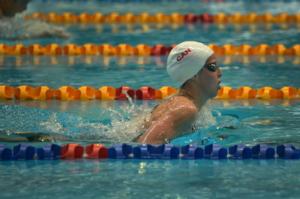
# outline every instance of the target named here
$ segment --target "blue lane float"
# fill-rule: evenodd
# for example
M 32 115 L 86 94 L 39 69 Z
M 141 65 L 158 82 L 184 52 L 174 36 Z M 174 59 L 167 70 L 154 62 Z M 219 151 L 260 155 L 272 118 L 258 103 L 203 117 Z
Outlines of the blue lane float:
M 0 145 L 0 160 L 11 160 L 12 158 L 12 150 L 8 148 L 3 145 Z
M 46 159 L 59 159 L 61 154 L 61 148 L 60 146 L 55 144 L 50 144 L 52 145 L 47 145 L 37 149 L 37 159 L 43 160 Z
M 131 146 L 127 144 L 116 144 L 118 145 L 114 145 L 108 149 L 109 158 L 114 159 L 126 159 L 131 158 L 130 154 L 132 154 L 132 146 Z
M 290 144 L 285 144 L 276 146 L 272 146 L 264 144 L 259 144 L 251 147 L 242 144 L 230 146 L 229 148 L 216 144 L 210 144 L 205 146 L 189 145 L 181 146 L 181 147 L 170 144 L 154 145 L 147 144 L 137 145 L 131 145 L 123 143 L 124 144 L 117 144 L 107 148 L 103 145 L 100 146 L 108 150 L 108 157 L 103 158 L 101 155 L 101 159 L 158 159 L 162 160 L 181 159 L 193 160 L 200 159 L 209 159 L 213 160 L 232 159 L 240 160 L 249 159 L 286 159 L 291 160 L 300 159 L 300 150 Z M 19 144 L 10 149 L 9 147 L 0 144 L 0 161 L 11 160 L 49 160 L 64 159 L 62 155 L 62 146 L 55 144 L 46 145 L 38 148 L 27 144 Z M 80 157 L 75 159 L 84 158 L 88 159 L 88 151 L 86 148 Z M 76 143 L 79 147 L 84 148 L 84 147 Z
M 263 159 L 274 159 L 275 157 L 275 149 L 272 147 L 268 145 L 263 144 L 259 144 L 252 147 L 252 158 Z
M 221 146 L 216 144 L 211 144 L 206 146 L 205 145 L 204 152 L 204 157 L 210 159 L 226 159 L 227 157 L 228 152 L 227 148 Z
M 229 153 L 231 157 L 231 158 L 236 159 L 250 159 L 252 156 L 252 150 L 251 148 L 241 144 L 237 145 L 236 145 L 229 147 Z
M 13 151 L 13 159 L 16 160 L 20 160 L 18 159 L 25 160 L 33 160 L 35 155 L 35 151 L 36 151 L 35 147 L 25 144 L 21 144 L 14 146 Z
M 276 147 L 277 154 L 279 158 L 288 159 L 299 159 L 300 157 L 300 150 L 297 150 L 293 145 L 289 144 L 283 144 L 285 145 L 280 145 Z
M 144 144 L 144 145 L 137 146 L 133 148 L 133 158 L 140 159 L 178 159 L 180 151 L 179 152 L 179 147 L 174 146 L 170 144 L 164 144 L 155 146 L 155 145 Z
M 204 155 L 204 151 L 203 148 L 193 145 L 188 145 L 181 147 L 181 159 L 202 159 Z

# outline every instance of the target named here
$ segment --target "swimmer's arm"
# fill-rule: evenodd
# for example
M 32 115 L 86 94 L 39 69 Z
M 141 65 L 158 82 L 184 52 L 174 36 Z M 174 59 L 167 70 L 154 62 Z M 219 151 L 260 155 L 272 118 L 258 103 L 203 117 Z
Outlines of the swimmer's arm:
M 143 135 L 139 137 L 137 141 L 140 143 L 151 144 L 162 144 L 182 134 L 182 133 L 177 130 L 183 123 L 193 119 L 195 116 L 197 112 L 197 110 L 193 108 L 181 107 L 183 108 L 178 108 L 167 113 L 158 120 L 153 122 L 152 123 L 148 129 Z

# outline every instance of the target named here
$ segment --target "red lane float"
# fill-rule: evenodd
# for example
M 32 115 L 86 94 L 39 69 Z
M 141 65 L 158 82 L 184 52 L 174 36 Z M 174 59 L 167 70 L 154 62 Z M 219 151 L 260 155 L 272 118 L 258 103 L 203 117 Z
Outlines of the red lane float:
M 78 144 L 72 143 L 68 144 L 67 144 L 63 146 L 62 145 L 61 152 L 61 159 L 79 159 L 83 157 L 84 151 L 84 147 Z
M 122 86 L 116 89 L 116 98 L 114 99 L 119 100 L 127 100 L 129 96 L 132 99 L 136 98 L 135 97 L 135 90 L 127 86 Z
M 104 145 L 100 144 L 92 144 L 87 146 L 86 146 L 85 150 L 86 154 L 86 157 L 92 159 L 104 159 L 108 158 L 108 150 Z

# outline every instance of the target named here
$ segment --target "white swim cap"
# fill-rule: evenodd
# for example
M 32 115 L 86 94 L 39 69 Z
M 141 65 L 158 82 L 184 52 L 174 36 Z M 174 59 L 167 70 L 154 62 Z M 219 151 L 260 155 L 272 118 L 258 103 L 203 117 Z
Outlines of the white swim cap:
M 198 73 L 200 69 L 204 66 L 207 60 L 213 53 L 213 52 L 209 47 L 202 43 L 194 41 L 186 41 L 179 44 L 172 49 L 168 57 L 167 62 L 167 71 L 171 78 L 176 81 L 182 84 L 192 77 Z

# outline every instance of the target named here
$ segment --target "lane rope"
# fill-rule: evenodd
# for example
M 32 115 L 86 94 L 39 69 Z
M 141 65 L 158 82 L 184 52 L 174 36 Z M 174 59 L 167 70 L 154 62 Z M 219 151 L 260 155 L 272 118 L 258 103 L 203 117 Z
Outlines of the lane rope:
M 0 99 L 13 100 L 13 99 L 20 100 L 92 100 L 128 100 L 128 96 L 133 99 L 138 100 L 159 100 L 164 99 L 172 95 L 176 94 L 178 90 L 176 88 L 169 86 L 164 86 L 159 89 L 156 89 L 148 86 L 144 86 L 136 90 L 127 86 L 122 86 L 118 88 L 115 88 L 111 86 L 104 86 L 99 88 L 95 88 L 90 86 L 82 86 L 78 88 L 70 86 L 62 86 L 58 89 L 54 89 L 47 86 L 40 86 L 36 87 L 25 85 L 14 87 L 6 85 L 0 85 Z M 223 100 L 232 99 L 242 100 L 249 99 L 260 99 L 264 100 L 281 99 L 300 99 L 300 89 L 298 88 L 287 86 L 277 89 L 270 87 L 264 87 L 257 89 L 252 88 L 247 86 L 243 86 L 237 89 L 225 86 L 220 89 L 215 99 Z
M 86 55 L 119 56 L 166 56 L 171 50 L 175 45 L 165 46 L 167 45 L 157 44 L 152 46 L 144 44 L 139 44 L 135 46 L 128 44 L 120 44 L 114 46 L 110 44 L 93 44 L 89 43 L 81 45 L 72 44 L 62 45 L 57 44 L 53 43 L 47 45 L 33 44 L 26 46 L 22 44 L 10 45 L 2 44 L 0 42 L 0 55 L 53 55 L 59 56 L 63 55 L 67 56 Z M 273 45 L 261 44 L 254 46 L 246 44 L 237 45 L 227 44 L 221 45 L 209 44 L 208 46 L 214 51 L 216 55 L 240 55 L 259 56 L 263 55 L 300 56 L 300 44 L 295 44 L 289 48 L 283 44 L 277 44 Z
M 276 14 L 268 13 L 259 14 L 255 13 L 251 13 L 243 14 L 239 13 L 227 14 L 223 13 L 211 14 L 206 13 L 200 14 L 189 13 L 187 14 L 174 13 L 168 14 L 161 13 L 161 12 L 153 14 L 145 12 L 136 14 L 130 12 L 125 14 L 121 14 L 117 12 L 105 14 L 99 12 L 91 14 L 92 13 L 84 13 L 76 14 L 68 12 L 60 13 L 56 13 L 52 12 L 48 13 L 42 13 L 36 12 L 26 16 L 25 19 L 30 20 L 41 20 L 46 21 L 50 23 L 70 23 L 74 24 L 79 23 L 101 24 L 108 23 L 123 23 L 127 24 L 140 23 L 163 23 L 165 24 L 170 23 L 174 24 L 193 23 L 207 23 L 230 24 L 242 24 L 265 23 L 300 23 L 300 13 L 293 14 L 289 14 L 285 12 Z
M 0 145 L 0 161 L 17 160 L 31 160 L 35 159 L 40 160 L 55 160 L 59 159 L 63 160 L 94 159 L 156 159 L 162 160 L 179 159 L 193 160 L 198 159 L 209 159 L 214 160 L 231 159 L 235 160 L 244 159 L 300 159 L 300 150 L 290 144 L 285 144 L 274 147 L 263 144 L 258 144 L 254 146 L 247 146 L 242 144 L 225 147 L 216 144 L 212 144 L 202 147 L 194 145 L 176 146 L 171 144 L 153 145 L 148 144 L 140 145 L 118 144 L 106 147 L 102 144 L 91 144 L 84 147 L 81 144 L 71 143 L 62 146 L 55 144 L 47 145 L 40 147 L 36 147 L 26 144 L 15 145 L 12 150 L 4 145 Z

